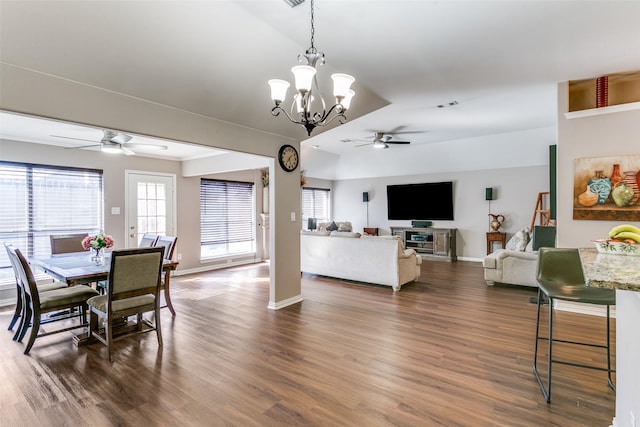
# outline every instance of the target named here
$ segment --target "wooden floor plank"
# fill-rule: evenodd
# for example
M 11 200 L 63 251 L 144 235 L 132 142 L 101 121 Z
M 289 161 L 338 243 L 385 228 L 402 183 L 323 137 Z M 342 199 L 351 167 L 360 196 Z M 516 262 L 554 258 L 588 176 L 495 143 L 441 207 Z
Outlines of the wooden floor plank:
M 395 294 L 390 288 L 303 274 L 302 283 L 303 303 L 275 311 L 267 309 L 269 290 L 268 263 L 173 278 L 172 299 L 178 315 L 173 319 L 167 309 L 162 311 L 163 348 L 158 348 L 154 333 L 116 342 L 113 364 L 109 364 L 105 346 L 98 344 L 77 348 L 72 344 L 71 332 L 38 339 L 28 357 L 22 354 L 24 346 L 11 341 L 12 332 L 5 331 L 0 352 L 0 413 L 2 426 L 55 426 L 78 425 L 107 426 L 218 426 L 290 426 L 609 426 L 614 416 L 615 393 L 607 387 L 605 373 L 558 365 L 554 369 L 552 404 L 545 403 L 532 372 L 536 306 L 528 301 L 535 293 L 534 289 L 504 286 L 486 287 L 479 263 L 461 261 L 454 263 L 424 261 L 420 281 L 408 284 Z M 557 315 L 557 335 L 604 341 L 604 318 L 560 311 Z M 601 350 L 558 348 L 558 356 L 601 364 L 605 358 Z M 10 306 L 0 311 L 0 328 L 6 329 L 12 312 Z

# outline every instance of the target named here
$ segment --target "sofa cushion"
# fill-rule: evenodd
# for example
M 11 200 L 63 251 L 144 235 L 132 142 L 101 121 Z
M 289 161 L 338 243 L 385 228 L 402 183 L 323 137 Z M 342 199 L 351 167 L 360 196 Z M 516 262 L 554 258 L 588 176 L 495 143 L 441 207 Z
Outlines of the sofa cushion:
M 338 227 L 334 220 L 330 225 L 326 227 L 326 230 L 332 232 L 339 229 L 338 228 Z
M 510 250 L 520 251 L 524 251 L 530 239 L 529 229 L 526 227 L 513 234 L 515 235 L 506 243 L 505 249 Z

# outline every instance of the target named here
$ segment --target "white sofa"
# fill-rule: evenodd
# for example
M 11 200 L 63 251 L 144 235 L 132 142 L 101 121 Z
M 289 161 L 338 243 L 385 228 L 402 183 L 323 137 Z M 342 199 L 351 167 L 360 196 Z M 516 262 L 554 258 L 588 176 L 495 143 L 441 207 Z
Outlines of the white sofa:
M 308 232 L 303 231 L 301 235 L 301 268 L 302 272 L 350 280 L 390 286 L 396 291 L 404 284 L 419 279 L 422 260 L 413 249 L 404 249 L 401 239 L 391 236 L 362 236 L 358 233 L 339 231 L 328 231 Z
M 544 246 L 555 246 L 555 239 L 556 231 L 554 226 L 536 226 L 532 236 L 527 227 L 517 231 L 506 245 L 506 249 L 499 249 L 486 256 L 483 260 L 484 278 L 488 285 L 499 283 L 534 287 L 538 286 L 536 280 L 538 256 L 538 248 Z
M 483 258 L 484 278 L 488 285 L 492 285 L 499 283 L 537 287 L 536 277 L 538 254 L 537 252 L 521 251 L 515 250 L 499 249 Z

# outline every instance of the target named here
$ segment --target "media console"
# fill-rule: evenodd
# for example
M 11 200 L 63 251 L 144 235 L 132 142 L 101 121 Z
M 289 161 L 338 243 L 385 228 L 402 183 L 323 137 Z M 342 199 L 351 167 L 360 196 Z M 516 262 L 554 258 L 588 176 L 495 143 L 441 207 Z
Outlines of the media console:
M 391 227 L 391 231 L 392 235 L 399 236 L 407 249 L 413 249 L 424 258 L 453 262 L 457 260 L 456 247 L 456 229 L 433 228 L 429 227 L 425 228 L 411 227 Z

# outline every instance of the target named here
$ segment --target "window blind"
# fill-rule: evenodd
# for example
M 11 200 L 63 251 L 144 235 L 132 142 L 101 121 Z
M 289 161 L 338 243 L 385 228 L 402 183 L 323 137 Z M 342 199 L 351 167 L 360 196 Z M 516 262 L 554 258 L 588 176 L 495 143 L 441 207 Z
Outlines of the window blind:
M 205 179 L 201 179 L 200 194 L 201 226 L 201 256 L 205 258 L 209 257 L 229 255 L 234 253 L 255 251 L 255 215 L 253 183 L 236 182 Z
M 330 193 L 328 189 L 308 188 L 303 188 L 301 200 L 302 206 L 302 224 L 305 229 L 306 227 L 308 218 L 316 218 L 318 222 L 325 222 L 329 220 L 329 197 Z
M 20 249 L 29 256 L 42 256 L 50 253 L 49 235 L 87 232 L 94 233 L 104 228 L 103 203 L 103 179 L 101 170 L 60 167 L 0 161 L 0 239 Z M 0 267 L 10 267 L 6 252 L 3 247 L 0 253 Z

